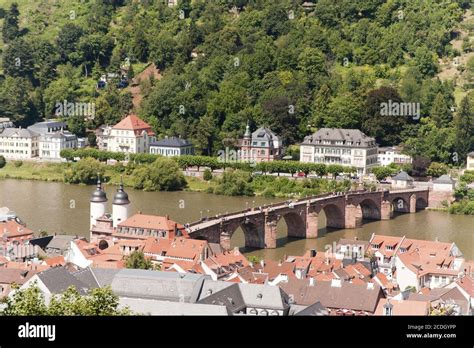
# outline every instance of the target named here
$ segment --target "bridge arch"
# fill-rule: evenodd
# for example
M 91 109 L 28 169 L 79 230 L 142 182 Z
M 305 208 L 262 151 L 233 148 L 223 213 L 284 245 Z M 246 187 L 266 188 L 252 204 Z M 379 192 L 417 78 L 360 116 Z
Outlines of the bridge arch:
M 367 198 L 360 202 L 359 206 L 361 210 L 361 218 L 367 220 L 380 220 L 381 218 L 381 212 L 379 207 L 377 203 L 371 199 Z
M 409 200 L 405 199 L 405 197 L 401 196 L 396 196 L 391 200 L 392 208 L 392 212 L 409 213 L 410 211 L 410 204 Z
M 255 222 L 250 220 L 250 221 L 246 219 L 230 225 L 226 226 L 225 229 L 231 239 L 239 228 L 243 231 L 245 247 L 252 248 L 263 248 L 263 227 Z
M 318 210 L 318 214 L 319 213 L 323 210 L 326 217 L 326 227 L 330 228 L 334 228 L 338 229 L 345 228 L 345 216 L 343 211 L 336 204 L 331 203 L 324 205 Z
M 305 212 L 301 210 L 297 211 L 292 211 L 286 212 L 282 214 L 278 217 L 277 224 L 279 224 L 282 220 L 286 224 L 287 232 L 287 237 L 304 238 L 306 237 L 306 231 Z
M 423 210 L 427 208 L 428 207 L 428 203 L 424 197 L 418 197 L 416 200 L 416 210 Z

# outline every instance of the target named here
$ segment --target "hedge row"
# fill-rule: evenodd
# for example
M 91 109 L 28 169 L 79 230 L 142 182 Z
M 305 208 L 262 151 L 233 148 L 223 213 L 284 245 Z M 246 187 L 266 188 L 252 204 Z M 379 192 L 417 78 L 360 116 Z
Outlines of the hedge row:
M 246 162 L 232 161 L 234 162 L 226 162 L 217 157 L 186 155 L 173 158 L 183 170 L 191 167 L 195 167 L 199 168 L 204 167 L 213 170 L 230 168 L 253 172 L 261 172 L 262 174 L 273 173 L 291 173 L 289 174 L 303 173 L 306 175 L 313 173 L 319 176 L 330 174 L 334 176 L 343 173 L 351 174 L 356 172 L 355 167 L 347 167 L 339 165 L 328 165 L 317 163 L 304 163 L 297 161 L 280 161 L 262 162 L 254 164 Z M 61 157 L 69 161 L 79 158 L 85 158 L 90 157 L 98 160 L 104 162 L 110 159 L 121 161 L 128 160 L 138 164 L 149 163 L 153 163 L 160 155 L 140 153 L 142 154 L 128 154 L 96 150 L 98 149 L 65 149 L 61 151 Z

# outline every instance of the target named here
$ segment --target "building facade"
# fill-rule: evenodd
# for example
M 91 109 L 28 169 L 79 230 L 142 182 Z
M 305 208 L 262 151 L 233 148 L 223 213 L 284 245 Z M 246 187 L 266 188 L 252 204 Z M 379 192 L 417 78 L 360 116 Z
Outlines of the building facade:
M 240 159 L 243 161 L 250 161 L 254 162 L 271 161 L 280 159 L 283 153 L 283 146 L 280 137 L 278 136 L 268 128 L 264 127 L 259 128 L 251 134 L 249 125 L 247 125 L 243 139 L 239 140 L 238 146 L 240 153 Z
M 43 121 L 42 122 L 38 122 L 28 127 L 28 129 L 37 133 L 41 135 L 42 134 L 53 133 L 61 131 L 67 129 L 67 125 L 65 122 L 53 119 L 49 120 Z
M 300 147 L 300 161 L 308 163 L 337 164 L 344 166 L 353 167 L 357 168 L 357 173 L 360 175 L 368 173 L 370 168 L 377 166 L 377 146 L 375 139 L 367 136 L 359 130 L 349 129 L 322 128 L 315 133 L 306 137 Z
M 474 170 L 474 151 L 469 153 L 468 152 L 467 159 L 467 165 L 466 169 L 469 170 Z
M 392 147 L 382 147 L 378 148 L 378 155 L 377 157 L 379 165 L 383 166 L 387 166 L 393 163 L 398 164 L 396 165 L 408 164 L 412 163 L 412 157 L 401 153 L 401 148 L 396 146 Z
M 61 130 L 53 133 L 47 133 L 40 135 L 38 139 L 39 149 L 39 155 L 41 159 L 48 160 L 61 160 L 60 152 L 64 149 L 74 149 L 78 147 L 78 140 L 77 136 L 68 131 Z
M 103 151 L 107 151 L 108 147 L 108 143 L 112 128 L 111 126 L 107 126 L 105 125 L 100 127 L 95 131 L 96 139 L 96 143 L 99 150 Z
M 168 157 L 187 155 L 194 155 L 194 148 L 192 144 L 188 140 L 175 137 L 171 137 L 160 140 L 156 141 L 150 144 L 150 154 L 157 154 Z
M 142 120 L 138 116 L 131 114 L 114 126 L 111 129 L 107 142 L 107 150 L 113 152 L 136 153 L 148 153 L 150 144 L 155 141 L 155 134 L 152 130 L 151 126 Z
M 9 118 L 0 118 L 0 133 L 3 129 L 8 128 L 13 128 L 13 122 L 11 122 Z
M 23 159 L 31 159 L 39 155 L 39 149 L 38 134 L 35 132 L 28 129 L 16 128 L 5 128 L 0 134 L 0 155 L 1 155 L 8 159 L 20 160 Z

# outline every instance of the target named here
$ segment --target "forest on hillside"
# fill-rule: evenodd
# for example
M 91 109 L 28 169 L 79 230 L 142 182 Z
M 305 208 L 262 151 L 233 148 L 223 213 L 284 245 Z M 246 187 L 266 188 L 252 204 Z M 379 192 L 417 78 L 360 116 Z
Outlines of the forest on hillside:
M 11 118 L 17 126 L 27 126 L 41 119 L 54 116 L 56 104 L 62 101 L 95 103 L 95 117 L 89 121 L 78 115 L 67 119 L 71 131 L 83 135 L 103 124 L 113 124 L 132 111 L 152 125 L 158 136 L 173 135 L 191 139 L 199 154 L 214 155 L 221 149 L 234 144 L 243 134 L 248 121 L 253 129 L 264 124 L 280 135 L 286 145 L 296 144 L 320 127 L 357 128 L 375 138 L 380 145 L 404 144 L 407 153 L 423 160 L 460 166 L 468 152 L 474 150 L 474 94 L 470 85 L 460 86 L 453 80 L 439 80 L 440 62 L 473 50 L 474 45 L 468 40 L 459 51 L 450 44 L 470 2 L 466 0 L 316 0 L 312 8 L 302 7 L 304 0 L 179 0 L 177 6 L 171 7 L 159 0 L 88 0 L 73 2 L 61 0 L 21 1 L 16 2 L 1 0 L 0 20 L 2 28 L 0 92 L 0 116 Z M 160 77 L 140 81 L 141 104 L 133 106 L 131 89 L 114 80 L 101 89 L 96 85 L 103 74 L 125 72 L 130 81 L 150 64 L 154 64 L 160 71 Z M 380 104 L 388 101 L 420 103 L 420 118 L 381 115 Z M 474 60 L 462 68 L 474 70 Z

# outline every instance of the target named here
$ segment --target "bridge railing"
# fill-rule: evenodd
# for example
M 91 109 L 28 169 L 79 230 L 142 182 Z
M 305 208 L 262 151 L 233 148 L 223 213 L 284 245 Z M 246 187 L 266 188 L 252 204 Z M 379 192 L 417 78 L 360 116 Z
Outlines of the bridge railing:
M 288 200 L 274 203 L 270 204 L 266 204 L 256 207 L 248 208 L 243 210 L 222 214 L 218 214 L 215 216 L 209 217 L 187 224 L 188 227 L 192 227 L 205 222 L 210 222 L 231 216 L 253 212 L 257 212 L 260 211 L 260 208 L 265 209 L 277 207 L 290 203 L 297 204 L 305 202 L 316 199 L 337 196 L 336 192 L 327 193 L 306 197 L 300 198 L 296 200 Z M 427 188 L 415 188 L 411 189 L 391 190 L 383 189 L 379 188 L 373 191 L 364 190 L 357 190 L 345 192 L 341 192 L 340 194 L 346 196 L 361 195 L 373 192 L 380 192 L 388 191 L 388 193 L 392 193 L 423 192 L 430 190 Z

